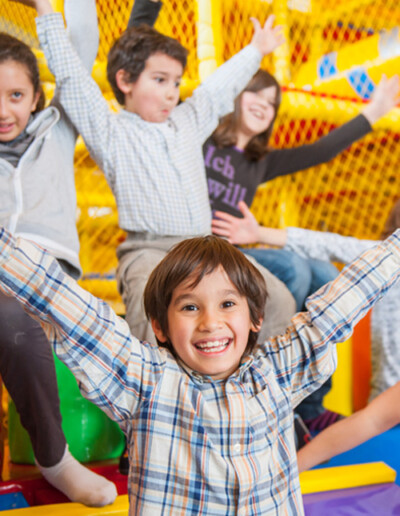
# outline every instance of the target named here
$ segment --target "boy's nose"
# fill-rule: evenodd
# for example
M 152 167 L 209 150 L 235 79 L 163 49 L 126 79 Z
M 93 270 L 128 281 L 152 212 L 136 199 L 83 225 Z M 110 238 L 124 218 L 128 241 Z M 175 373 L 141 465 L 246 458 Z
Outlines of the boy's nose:
M 219 316 L 212 311 L 208 311 L 203 313 L 199 323 L 199 329 L 202 331 L 208 332 L 213 331 L 218 328 L 221 327 L 221 322 Z
M 169 88 L 168 87 L 166 94 L 167 99 L 171 100 L 175 98 L 176 94 L 176 89 L 173 87 Z

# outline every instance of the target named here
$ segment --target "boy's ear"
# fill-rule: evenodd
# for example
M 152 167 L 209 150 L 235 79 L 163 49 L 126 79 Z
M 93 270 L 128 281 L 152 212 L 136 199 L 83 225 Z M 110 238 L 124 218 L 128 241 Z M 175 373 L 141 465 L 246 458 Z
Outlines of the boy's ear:
M 263 322 L 263 318 L 260 318 L 257 324 L 252 324 L 251 328 L 250 328 L 252 332 L 258 333 L 260 330 Z
M 123 69 L 121 69 L 116 72 L 115 79 L 117 86 L 122 93 L 125 94 L 129 93 L 131 90 L 132 81 L 127 80 L 129 79 L 127 72 Z
M 165 343 L 168 339 L 167 337 L 162 330 L 158 321 L 154 319 L 151 319 L 151 325 L 154 333 L 159 342 Z

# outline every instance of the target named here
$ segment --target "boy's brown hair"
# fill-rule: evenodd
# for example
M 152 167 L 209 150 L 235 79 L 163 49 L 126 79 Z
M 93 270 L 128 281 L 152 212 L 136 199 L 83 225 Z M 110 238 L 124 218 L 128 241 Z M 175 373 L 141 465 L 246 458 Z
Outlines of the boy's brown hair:
M 240 104 L 242 94 L 247 91 L 256 92 L 272 86 L 276 87 L 276 96 L 274 104 L 275 114 L 267 130 L 260 134 L 255 136 L 249 141 L 244 150 L 245 155 L 248 159 L 256 161 L 262 158 L 268 151 L 268 144 L 280 104 L 281 100 L 281 89 L 279 84 L 275 77 L 265 70 L 260 69 L 253 77 L 240 95 L 236 98 L 235 103 L 234 111 L 222 118 L 220 123 L 212 136 L 215 142 L 218 147 L 227 147 L 234 146 L 237 142 L 236 132 L 240 123 L 241 109 Z
M 176 245 L 155 268 L 150 276 L 144 291 L 144 307 L 148 319 L 157 321 L 164 335 L 168 335 L 168 324 L 167 311 L 171 301 L 174 290 L 185 280 L 190 279 L 192 288 L 196 286 L 204 276 L 214 271 L 220 266 L 224 269 L 229 279 L 241 295 L 247 298 L 251 321 L 254 326 L 258 326 L 264 315 L 264 309 L 267 296 L 267 290 L 263 276 L 249 260 L 239 250 L 222 238 L 211 235 L 210 236 L 187 239 Z M 250 331 L 246 352 L 250 352 L 256 343 L 257 333 Z M 173 353 L 172 344 L 168 341 L 164 343 L 158 342 L 159 346 L 166 347 Z
M 118 87 L 116 80 L 116 73 L 120 70 L 125 70 L 127 82 L 135 83 L 145 68 L 146 61 L 149 57 L 155 54 L 164 54 L 178 61 L 184 69 L 186 65 L 188 51 L 175 39 L 164 35 L 152 28 L 146 25 L 141 25 L 138 27 L 133 27 L 128 29 L 115 41 L 108 54 L 107 71 L 107 77 L 117 101 L 122 105 L 125 103 L 125 95 Z

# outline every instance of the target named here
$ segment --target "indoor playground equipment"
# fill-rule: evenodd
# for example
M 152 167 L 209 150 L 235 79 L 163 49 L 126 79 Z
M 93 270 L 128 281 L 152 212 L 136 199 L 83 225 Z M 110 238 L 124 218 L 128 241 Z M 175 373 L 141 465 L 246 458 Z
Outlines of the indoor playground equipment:
M 286 44 L 264 60 L 262 66 L 272 71 L 283 86 L 283 100 L 273 133 L 273 146 L 280 148 L 310 143 L 357 114 L 368 99 L 382 74 L 391 75 L 399 69 L 400 53 L 399 29 L 400 23 L 400 5 L 397 0 L 203 0 L 165 0 L 155 28 L 178 39 L 190 50 L 181 93 L 183 98 L 219 65 L 249 42 L 252 32 L 251 15 L 263 22 L 272 12 L 286 32 Z M 400 112 L 397 108 L 377 124 L 373 133 L 365 137 L 329 163 L 289 176 L 278 178 L 260 187 L 252 208 L 259 222 L 274 227 L 293 225 L 311 229 L 332 231 L 361 238 L 379 238 L 385 220 L 400 191 Z M 123 306 L 115 284 L 116 257 L 115 250 L 126 235 L 119 229 L 115 201 L 101 172 L 91 159 L 82 141 L 78 141 L 75 158 L 78 205 L 77 221 L 81 243 L 81 261 L 84 273 L 81 285 L 110 303 L 123 315 Z M 339 346 L 339 368 L 334 377 L 334 388 L 327 400 L 329 408 L 348 414 L 365 404 L 368 396 L 369 358 L 368 354 L 369 322 L 367 317 L 357 328 L 351 342 Z M 105 77 L 106 56 L 112 42 L 126 26 L 133 0 L 97 0 L 100 35 L 100 45 L 93 75 L 113 109 L 119 109 Z M 26 41 L 41 56 L 36 37 L 33 10 L 11 2 L 0 2 L 0 28 Z M 389 504 L 389 491 L 396 492 L 393 475 L 388 479 L 379 467 L 365 467 L 369 485 L 350 486 L 362 496 L 384 500 Z M 307 514 L 329 514 L 328 507 L 340 502 L 322 501 L 322 494 L 305 494 Z M 73 507 L 74 514 L 126 514 L 127 500 L 122 496 L 112 507 L 98 510 Z M 31 459 L 24 436 L 13 440 L 10 432 L 11 455 L 21 461 Z M 61 514 L 72 509 L 72 504 L 60 505 L 57 512 L 45 512 L 43 508 L 20 509 L 21 514 Z M 53 78 L 41 58 L 41 72 L 49 97 L 54 88 Z M 324 484 L 317 487 L 316 491 L 328 491 L 335 483 L 330 476 Z M 17 429 L 19 424 L 10 406 L 10 427 Z M 113 452 L 115 457 L 121 445 L 116 432 Z M 62 11 L 63 0 L 52 0 L 56 9 Z M 374 484 L 379 484 L 378 495 L 367 491 Z M 321 478 L 321 469 L 310 472 L 312 478 Z M 366 462 L 364 457 L 357 456 L 356 462 Z M 342 495 L 353 499 L 355 493 Z M 370 514 L 383 514 L 371 509 Z M 95 426 L 105 424 L 96 420 Z M 95 460 L 96 453 L 87 460 Z

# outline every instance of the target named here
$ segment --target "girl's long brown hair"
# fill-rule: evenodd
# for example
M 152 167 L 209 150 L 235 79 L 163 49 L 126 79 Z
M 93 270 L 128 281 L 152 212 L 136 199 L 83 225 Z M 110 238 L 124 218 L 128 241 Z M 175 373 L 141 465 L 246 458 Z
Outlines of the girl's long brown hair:
M 212 137 L 218 147 L 229 147 L 237 144 L 237 138 L 236 134 L 239 127 L 241 112 L 240 104 L 242 94 L 247 91 L 254 92 L 273 86 L 276 88 L 276 96 L 274 105 L 275 113 L 270 125 L 266 131 L 255 136 L 249 141 L 244 150 L 246 157 L 251 160 L 257 161 L 268 153 L 268 144 L 280 104 L 281 100 L 281 88 L 275 77 L 268 72 L 260 69 L 252 78 L 242 93 L 236 98 L 235 103 L 234 111 L 222 118 Z

